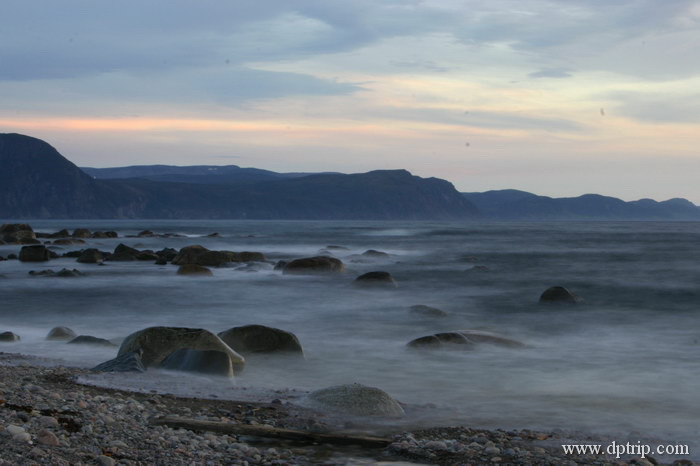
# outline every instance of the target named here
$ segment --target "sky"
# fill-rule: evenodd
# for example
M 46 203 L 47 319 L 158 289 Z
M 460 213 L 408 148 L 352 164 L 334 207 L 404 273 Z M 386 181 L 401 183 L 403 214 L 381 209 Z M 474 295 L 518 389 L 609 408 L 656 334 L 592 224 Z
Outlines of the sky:
M 99 167 L 150 164 L 197 165 L 236 165 L 280 171 L 336 171 L 350 173 L 402 167 L 419 176 L 445 178 L 463 192 L 511 188 L 557 197 L 596 192 L 626 199 L 683 197 L 700 202 L 700 1 L 680 0 L 256 0 L 138 0 L 109 1 L 95 0 L 4 0 L 0 20 L 0 132 L 17 132 L 45 139 L 76 165 Z

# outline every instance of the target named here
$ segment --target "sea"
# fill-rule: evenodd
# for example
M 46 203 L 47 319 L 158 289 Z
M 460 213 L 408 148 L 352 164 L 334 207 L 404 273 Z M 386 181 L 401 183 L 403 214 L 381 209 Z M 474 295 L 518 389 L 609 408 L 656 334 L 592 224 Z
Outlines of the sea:
M 88 239 L 89 247 L 112 251 L 120 242 L 139 249 L 179 248 L 197 244 L 215 250 L 260 251 L 271 263 L 213 269 L 214 277 L 193 278 L 176 275 L 177 266 L 142 262 L 109 262 L 100 266 L 63 258 L 44 263 L 0 262 L 0 330 L 19 333 L 22 342 L 0 345 L 0 350 L 57 359 L 62 363 L 87 368 L 116 356 L 116 349 L 45 341 L 46 334 L 53 326 L 69 326 L 78 333 L 119 341 L 132 332 L 151 326 L 201 327 L 216 332 L 243 325 L 260 324 L 288 330 L 299 336 L 307 361 L 250 364 L 234 383 L 251 389 L 308 391 L 344 383 L 360 383 L 382 389 L 420 413 L 425 424 L 511 429 L 526 428 L 644 437 L 698 444 L 700 426 L 700 222 L 603 222 L 521 223 L 327 221 L 43 220 L 30 222 L 36 232 L 53 232 L 63 228 L 118 231 L 120 239 Z M 472 350 L 416 351 L 405 346 L 412 338 L 465 329 L 493 332 L 525 343 L 524 349 L 484 345 Z M 346 264 L 346 273 L 322 276 L 285 275 L 272 267 L 276 261 L 312 256 L 329 251 Z M 368 271 L 389 271 L 399 285 L 394 290 L 366 290 L 351 286 L 354 278 Z M 543 305 L 538 302 L 541 293 L 550 286 L 564 286 L 586 300 L 576 305 Z M 87 275 L 79 278 L 35 277 L 27 272 L 75 267 Z M 446 318 L 411 314 L 410 307 L 421 304 L 447 311 Z M 144 230 L 181 235 L 169 238 L 127 238 Z M 19 250 L 19 246 L 0 245 L 0 257 Z M 380 258 L 361 255 L 370 248 L 389 254 Z M 212 382 L 206 392 L 216 397 L 221 386 Z M 87 246 L 60 246 L 55 251 L 61 253 Z M 201 376 L 191 376 L 192 386 L 202 385 Z

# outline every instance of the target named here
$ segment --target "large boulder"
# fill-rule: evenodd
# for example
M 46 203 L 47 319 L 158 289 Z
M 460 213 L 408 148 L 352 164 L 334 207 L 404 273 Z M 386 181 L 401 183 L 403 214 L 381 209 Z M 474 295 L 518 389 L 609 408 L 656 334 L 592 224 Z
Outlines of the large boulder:
M 354 280 L 353 285 L 360 288 L 383 289 L 395 289 L 399 286 L 390 273 L 383 271 L 372 271 L 359 276 Z
M 141 359 L 141 350 L 124 353 L 115 358 L 102 363 L 92 368 L 91 370 L 99 372 L 145 372 L 145 368 Z
M 339 259 L 327 256 L 316 256 L 314 257 L 296 259 L 289 262 L 284 266 L 283 271 L 284 274 L 314 274 L 337 273 L 345 272 L 345 266 Z
M 77 262 L 82 263 L 99 263 L 103 262 L 104 258 L 102 252 L 97 249 L 93 248 L 89 248 L 82 251 L 80 255 L 77 259 Z
M 175 257 L 171 260 L 172 264 L 177 265 L 193 264 L 197 264 L 197 258 L 201 255 L 207 252 L 211 252 L 206 248 L 199 245 L 193 245 L 191 246 L 187 246 L 182 248 Z
M 107 260 L 114 261 L 136 261 L 140 251 L 134 248 L 127 246 L 122 243 L 120 243 L 115 249 L 112 255 Z
M 47 340 L 60 340 L 58 341 L 67 340 L 71 340 L 77 337 L 77 335 L 72 329 L 62 326 L 58 326 L 60 327 L 55 327 L 50 330 L 46 337 Z
M 20 341 L 20 337 L 12 332 L 8 331 L 0 333 L 0 342 L 16 342 Z
M 52 255 L 50 251 L 45 246 L 41 245 L 31 245 L 29 246 L 23 246 L 20 251 L 19 260 L 23 262 L 44 262 L 49 260 Z
M 343 414 L 357 416 L 371 416 L 400 417 L 406 415 L 400 404 L 388 394 L 380 389 L 359 384 L 349 384 L 330 387 L 312 392 L 308 397 L 312 405 L 321 409 L 333 411 Z
M 438 333 L 418 338 L 411 341 L 406 346 L 417 349 L 464 349 L 468 350 L 473 349 L 481 344 L 488 344 L 511 348 L 521 348 L 526 346 L 523 343 L 503 336 L 488 332 L 472 330 L 458 330 L 460 331 Z
M 280 329 L 259 325 L 248 325 L 246 326 L 234 327 L 219 333 L 218 336 L 229 346 L 235 351 L 245 356 L 254 355 L 259 355 L 280 354 L 304 357 L 303 350 L 298 338 L 293 333 Z
M 180 275 L 210 276 L 213 276 L 213 272 L 208 268 L 203 266 L 192 264 L 184 264 L 178 268 L 177 274 Z
M 118 355 L 135 351 L 142 350 L 142 360 L 144 367 L 158 367 L 170 356 L 179 350 L 195 350 L 201 352 L 213 351 L 223 353 L 228 359 L 223 375 L 230 376 L 243 370 L 245 363 L 245 359 L 227 345 L 216 335 L 204 329 L 171 327 L 150 327 L 129 335 L 123 342 L 119 350 Z M 170 365 L 170 369 L 179 369 Z
M 27 224 L 4 224 L 0 226 L 0 238 L 9 243 L 30 244 L 34 244 L 38 243 L 36 235 L 31 226 Z
M 583 299 L 562 286 L 553 286 L 543 292 L 539 299 L 539 303 L 563 303 L 574 304 L 583 302 Z

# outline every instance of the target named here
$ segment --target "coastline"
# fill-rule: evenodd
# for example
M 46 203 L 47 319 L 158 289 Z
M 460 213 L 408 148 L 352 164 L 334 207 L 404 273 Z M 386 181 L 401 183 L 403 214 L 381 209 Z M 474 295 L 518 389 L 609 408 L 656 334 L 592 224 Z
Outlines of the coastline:
M 598 465 L 657 464 L 652 460 L 618 460 L 613 457 L 563 455 L 561 443 L 604 443 L 604 439 L 594 438 L 571 439 L 557 432 L 487 430 L 458 426 L 409 429 L 403 426 L 393 431 L 387 424 L 371 426 L 369 433 L 391 439 L 387 448 L 302 443 L 241 435 L 231 435 L 172 428 L 153 424 L 154 419 L 170 416 L 239 425 L 255 425 L 317 433 L 368 434 L 363 424 L 317 412 L 280 399 L 254 401 L 190 398 L 153 391 L 139 392 L 87 385 L 79 381 L 91 372 L 80 368 L 50 365 L 50 360 L 12 353 L 0 353 L 0 445 L 0 465 L 31 464 L 71 465 L 77 464 L 124 465 L 256 464 L 271 465 L 298 464 L 354 465 L 373 464 L 530 464 L 555 465 L 594 464 Z

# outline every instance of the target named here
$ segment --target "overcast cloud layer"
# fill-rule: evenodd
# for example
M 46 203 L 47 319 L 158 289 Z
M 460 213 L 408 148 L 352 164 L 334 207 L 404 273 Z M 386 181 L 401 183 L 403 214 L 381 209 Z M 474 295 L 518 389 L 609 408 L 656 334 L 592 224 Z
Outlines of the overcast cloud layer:
M 46 139 L 77 164 L 95 166 L 158 163 L 187 164 L 235 164 L 285 171 L 363 171 L 382 168 L 406 168 L 419 175 L 447 178 L 463 191 L 516 188 L 554 196 L 599 192 L 628 199 L 686 197 L 700 204 L 700 187 L 693 176 L 700 171 L 700 59 L 700 1 L 676 0 L 570 0 L 414 1 L 408 0 L 204 1 L 161 0 L 110 2 L 66 0 L 23 1 L 7 0 L 0 21 L 0 131 L 25 133 Z

